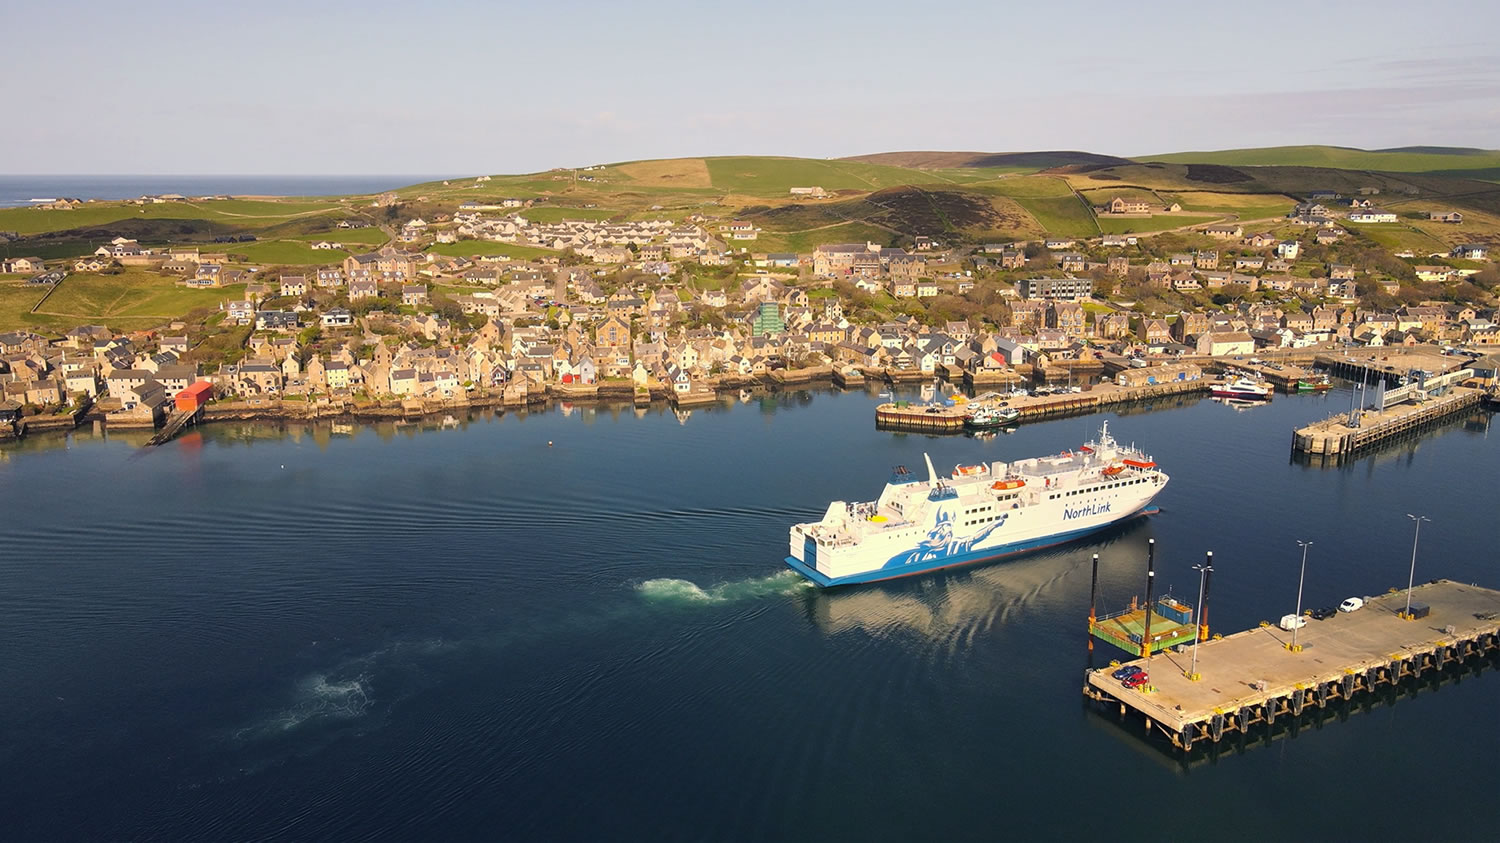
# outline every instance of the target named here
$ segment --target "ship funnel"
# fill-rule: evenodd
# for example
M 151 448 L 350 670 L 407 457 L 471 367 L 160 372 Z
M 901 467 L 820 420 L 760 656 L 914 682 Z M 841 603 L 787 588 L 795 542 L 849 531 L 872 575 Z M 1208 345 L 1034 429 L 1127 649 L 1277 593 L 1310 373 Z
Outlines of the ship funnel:
M 929 484 L 937 484 L 936 475 L 934 467 L 929 455 L 924 452 L 924 458 L 929 475 Z

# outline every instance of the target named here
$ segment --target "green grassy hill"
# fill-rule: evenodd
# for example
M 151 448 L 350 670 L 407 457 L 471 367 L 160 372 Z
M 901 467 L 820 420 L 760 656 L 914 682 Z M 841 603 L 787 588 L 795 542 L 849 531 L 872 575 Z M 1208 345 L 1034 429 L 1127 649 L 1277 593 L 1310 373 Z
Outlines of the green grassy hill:
M 924 169 L 971 168 L 996 169 L 1020 172 L 1033 172 L 1043 169 L 1077 165 L 1111 165 L 1129 163 L 1129 159 L 1078 151 L 1045 151 L 1000 153 L 921 151 L 904 151 L 852 156 L 841 160 L 863 162 Z
M 1139 156 L 1134 159 L 1143 162 L 1218 164 L 1232 167 L 1287 166 L 1417 173 L 1453 173 L 1477 170 L 1500 170 L 1500 150 L 1435 147 L 1412 147 L 1383 150 L 1367 150 L 1345 147 L 1310 145 L 1212 151 L 1201 151 Z

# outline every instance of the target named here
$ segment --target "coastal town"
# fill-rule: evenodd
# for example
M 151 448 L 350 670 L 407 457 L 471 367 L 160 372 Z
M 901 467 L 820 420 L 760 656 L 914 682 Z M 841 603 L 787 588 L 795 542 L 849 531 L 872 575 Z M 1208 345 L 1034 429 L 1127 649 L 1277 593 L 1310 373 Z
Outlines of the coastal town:
M 328 263 L 290 266 L 243 260 L 228 242 L 143 243 L 120 235 L 73 259 L 6 258 L 0 269 L 18 284 L 64 289 L 76 273 L 152 272 L 186 289 L 222 294 L 211 308 L 142 331 L 82 323 L 56 336 L 22 330 L 0 333 L 0 434 L 65 425 L 90 414 L 121 426 L 158 427 L 178 411 L 195 412 L 206 404 L 250 416 L 426 411 L 469 404 L 529 404 L 555 397 L 708 403 L 720 389 L 775 382 L 946 379 L 971 386 L 1033 384 L 1051 367 L 1108 357 L 1147 366 L 1302 349 L 1435 345 L 1483 350 L 1500 343 L 1492 292 L 1499 280 L 1488 244 L 1460 238 L 1441 254 L 1375 248 L 1357 235 L 1360 226 L 1390 222 L 1375 196 L 1309 192 L 1283 218 L 1219 222 L 1167 232 L 956 245 L 921 234 L 895 243 L 821 243 L 804 252 L 756 252 L 760 228 L 752 221 L 703 213 L 602 220 L 535 198 L 474 199 L 407 217 L 391 196 L 370 204 L 378 210 L 339 220 L 309 248 L 330 253 Z M 1180 211 L 1117 195 L 1094 210 L 1104 218 L 1146 217 Z M 1463 213 L 1436 209 L 1429 218 L 1462 232 Z M 820 202 L 822 187 L 792 187 L 796 201 Z M 526 258 L 486 250 L 488 243 L 525 247 Z M 188 201 L 179 195 L 137 199 L 142 204 Z M 61 199 L 34 213 L 75 207 Z

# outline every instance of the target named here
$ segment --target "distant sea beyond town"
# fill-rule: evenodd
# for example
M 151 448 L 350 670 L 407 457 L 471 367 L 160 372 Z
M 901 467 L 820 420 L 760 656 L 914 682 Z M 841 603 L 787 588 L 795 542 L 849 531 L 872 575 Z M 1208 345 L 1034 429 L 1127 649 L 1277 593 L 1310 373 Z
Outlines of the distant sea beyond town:
M 0 175 L 0 207 L 26 206 L 37 200 L 49 200 L 66 197 L 87 200 L 118 200 L 173 193 L 189 196 L 217 195 L 328 196 L 376 193 L 412 184 L 441 179 L 445 176 L 415 175 Z

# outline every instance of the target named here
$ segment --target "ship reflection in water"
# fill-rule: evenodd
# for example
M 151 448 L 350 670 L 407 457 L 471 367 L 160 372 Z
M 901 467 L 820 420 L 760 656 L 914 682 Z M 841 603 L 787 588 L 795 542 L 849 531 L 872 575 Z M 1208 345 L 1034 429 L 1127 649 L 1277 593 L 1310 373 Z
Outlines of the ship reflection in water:
M 1214 402 L 1241 412 L 1252 408 L 1268 406 L 1268 402 L 1257 400 L 1250 400 L 1217 396 L 1210 399 Z
M 798 592 L 808 618 L 823 632 L 830 635 L 858 631 L 874 637 L 913 633 L 933 641 L 951 641 L 1008 621 L 1013 613 L 1037 602 L 1068 607 L 1088 606 L 1091 558 L 1096 552 L 1101 558 L 1101 581 L 1135 583 L 1143 573 L 1148 539 L 1152 537 L 1151 518 L 1134 518 L 1080 541 L 979 566 L 891 581 Z M 1080 650 L 1085 640 L 1082 632 L 1084 617 L 1058 619 L 1055 612 L 1049 623 L 1077 621 Z M 1122 596 L 1117 585 L 1108 592 L 1117 600 Z

